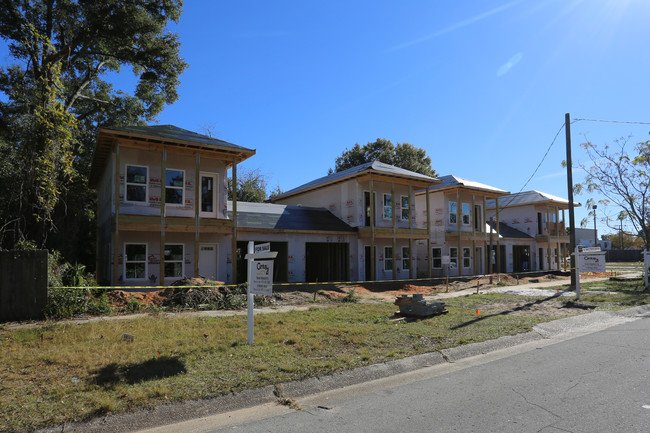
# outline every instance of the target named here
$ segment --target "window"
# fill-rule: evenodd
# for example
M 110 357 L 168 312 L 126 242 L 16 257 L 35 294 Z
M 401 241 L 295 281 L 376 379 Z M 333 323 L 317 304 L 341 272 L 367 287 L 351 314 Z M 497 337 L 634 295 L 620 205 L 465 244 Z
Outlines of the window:
M 457 223 L 457 203 L 454 201 L 450 201 L 449 204 L 449 221 L 452 225 Z
M 409 197 L 407 196 L 401 196 L 401 219 L 405 221 L 409 221 Z
M 392 219 L 392 198 L 391 194 L 384 194 L 383 197 L 383 218 L 386 219 Z
M 463 267 L 466 268 L 470 268 L 471 266 L 471 249 L 466 247 L 465 246 L 462 250 L 463 254 Z
M 470 205 L 467 203 L 462 203 L 462 224 L 465 225 L 469 225 L 470 223 Z
M 458 265 L 458 250 L 456 247 L 452 247 L 451 249 L 450 247 L 450 263 L 449 267 L 452 269 L 457 269 Z
M 125 244 L 124 256 L 125 276 L 126 279 L 145 279 L 147 274 L 147 244 Z
M 184 188 L 184 170 L 176 170 L 170 169 L 166 170 L 165 185 L 165 200 L 166 204 L 183 205 L 184 194 L 183 196 Z
M 384 257 L 385 255 L 384 262 L 384 270 L 387 271 L 392 270 L 393 264 L 393 251 L 392 247 L 385 247 L 384 250 Z
M 485 228 L 483 223 L 482 212 L 481 206 L 475 204 L 474 209 L 474 227 L 475 231 L 480 232 L 484 232 Z
M 184 247 L 183 244 L 166 244 L 165 247 L 164 256 L 165 264 L 164 262 L 165 277 L 183 277 L 183 258 L 184 256 L 183 251 Z
M 402 269 L 405 270 L 410 270 L 410 258 L 411 260 L 410 253 L 410 248 L 408 247 L 402 247 Z
M 126 202 L 139 202 L 146 203 L 147 199 L 147 172 L 148 170 L 146 166 L 126 165 Z
M 201 180 L 200 212 L 201 216 L 216 217 L 216 206 L 217 198 L 216 194 L 217 188 L 216 186 L 217 182 L 217 174 L 201 174 L 200 178 Z
M 442 267 L 442 258 L 441 248 L 432 248 L 432 268 L 435 269 L 441 269 Z

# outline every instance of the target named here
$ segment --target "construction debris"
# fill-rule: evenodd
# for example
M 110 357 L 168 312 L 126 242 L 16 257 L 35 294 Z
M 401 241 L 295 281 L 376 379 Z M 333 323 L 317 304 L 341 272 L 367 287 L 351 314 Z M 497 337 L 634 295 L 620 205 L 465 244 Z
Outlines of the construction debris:
M 395 314 L 399 316 L 412 317 L 427 317 L 446 313 L 448 312 L 445 307 L 445 303 L 432 301 L 433 302 L 426 302 L 423 298 L 423 294 L 417 293 L 410 297 L 407 295 L 401 295 L 395 300 L 394 304 L 399 306 L 400 310 Z

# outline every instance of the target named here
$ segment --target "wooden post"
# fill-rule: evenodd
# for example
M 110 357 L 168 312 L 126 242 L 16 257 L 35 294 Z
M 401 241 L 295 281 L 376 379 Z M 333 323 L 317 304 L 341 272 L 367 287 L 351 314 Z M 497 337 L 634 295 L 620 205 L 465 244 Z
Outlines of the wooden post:
M 237 270 L 237 160 L 233 158 L 232 175 L 232 206 L 233 228 L 231 244 L 231 263 L 233 284 L 237 284 L 238 279 Z
M 392 181 L 391 188 L 391 195 L 392 233 L 392 248 L 393 252 L 392 269 L 392 279 L 395 280 L 397 279 L 397 274 L 396 269 L 397 265 L 396 260 L 398 256 L 397 254 L 397 250 L 396 233 L 397 229 L 396 224 L 396 216 L 395 212 L 396 208 L 395 193 L 395 185 Z
M 195 198 L 194 202 L 195 216 L 195 231 L 194 254 L 194 277 L 199 277 L 199 257 L 200 251 L 199 247 L 200 239 L 200 210 L 201 206 L 200 199 L 201 182 L 200 171 L 200 154 L 197 150 L 196 154 L 195 173 Z M 216 188 L 215 184 L 214 188 Z
M 413 190 L 413 186 L 409 184 L 408 199 L 408 211 L 409 233 L 409 278 L 413 280 L 415 271 L 414 267 L 413 254 L 413 229 L 412 222 L 414 214 L 414 205 L 413 207 L 414 200 L 412 200 Z
M 473 193 L 472 198 L 470 214 L 470 222 L 472 225 L 472 249 L 470 253 L 470 257 L 472 257 L 472 274 L 475 275 L 477 274 L 476 257 L 474 257 L 476 254 L 476 226 L 477 222 L 474 221 L 475 211 L 475 193 Z
M 462 240 L 461 233 L 462 225 L 461 227 L 462 217 L 462 207 L 460 193 L 460 188 L 457 188 L 456 197 L 457 223 L 457 233 L 458 237 L 457 242 L 457 276 L 462 276 Z
M 376 258 L 375 245 L 375 206 L 374 187 L 374 183 L 372 173 L 370 175 L 369 187 L 370 201 L 370 220 L 371 238 L 370 259 L 371 278 L 366 280 L 372 281 L 376 280 L 375 262 Z
M 430 204 L 430 200 L 429 187 L 427 187 L 426 192 L 426 213 L 427 235 L 427 244 L 426 249 L 427 247 L 428 267 L 428 274 L 429 278 L 432 278 L 432 262 L 431 239 L 432 230 L 431 229 L 431 219 Z
M 500 250 L 499 227 L 499 215 L 500 217 L 499 208 L 498 197 L 496 197 L 496 242 L 497 246 L 496 255 L 496 260 L 498 281 L 500 281 L 500 275 L 501 269 L 500 265 L 501 263 Z
M 160 246 L 160 287 L 165 285 L 165 225 L 166 205 L 166 159 L 167 159 L 165 146 L 163 144 L 161 167 L 161 207 L 160 211 L 161 221 Z
M 570 113 L 565 113 L 565 121 L 567 165 L 567 180 L 569 207 L 570 241 L 570 251 L 573 252 L 576 250 L 575 218 L 574 209 L 573 184 L 572 175 L 571 139 L 570 124 Z M 572 253 L 571 258 L 571 287 L 572 289 L 576 287 L 576 258 Z
M 114 216 L 113 239 L 113 267 L 112 271 L 113 278 L 111 284 L 115 286 L 118 284 L 119 274 L 119 228 L 120 196 L 120 149 L 119 142 L 115 142 L 115 173 L 114 196 Z M 126 186 L 125 188 L 125 195 L 126 193 Z

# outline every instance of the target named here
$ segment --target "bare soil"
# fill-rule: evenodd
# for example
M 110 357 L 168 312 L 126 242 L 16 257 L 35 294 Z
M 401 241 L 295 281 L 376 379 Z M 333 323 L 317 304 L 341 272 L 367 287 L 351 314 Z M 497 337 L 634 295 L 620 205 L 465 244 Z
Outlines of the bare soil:
M 307 285 L 281 286 L 275 289 L 273 297 L 267 301 L 274 306 L 290 306 L 341 302 L 344 298 L 352 296 L 360 302 L 392 302 L 399 296 L 420 293 L 426 296 L 436 295 L 435 298 L 445 298 L 472 293 L 477 289 L 483 289 L 497 285 L 496 276 L 491 285 L 488 277 L 448 280 L 437 280 L 434 285 L 430 281 L 401 283 L 395 282 L 341 285 L 323 285 L 319 286 Z M 529 315 L 545 317 L 567 316 L 587 312 L 584 306 L 567 303 L 565 299 L 552 298 L 534 301 L 516 300 L 485 304 L 477 304 L 477 310 L 482 314 L 502 314 Z M 188 290 L 188 288 L 179 286 L 183 284 L 198 286 L 212 286 L 222 283 L 198 279 L 190 279 L 161 290 L 147 292 L 113 291 L 109 292 L 109 301 L 115 312 L 125 312 L 130 299 L 135 298 L 140 303 L 157 307 L 168 306 L 175 290 Z M 518 278 L 505 274 L 500 276 L 498 286 L 514 286 L 518 284 L 569 281 L 569 277 L 551 274 L 540 276 Z

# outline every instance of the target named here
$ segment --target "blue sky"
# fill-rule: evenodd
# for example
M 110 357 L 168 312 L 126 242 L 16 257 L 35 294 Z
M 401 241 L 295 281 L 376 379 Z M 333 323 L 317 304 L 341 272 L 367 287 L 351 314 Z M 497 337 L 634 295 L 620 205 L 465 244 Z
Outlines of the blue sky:
M 569 112 L 573 118 L 637 121 L 650 121 L 649 59 L 648 53 L 650 4 L 647 0 L 593 0 L 323 1 L 187 1 L 179 24 L 170 28 L 180 34 L 182 55 L 190 66 L 181 78 L 179 101 L 163 110 L 158 122 L 201 132 L 207 126 L 218 138 L 258 150 L 256 155 L 242 165 L 246 169 L 260 169 L 271 185 L 287 190 L 326 174 L 337 156 L 356 143 L 363 144 L 380 137 L 424 148 L 432 159 L 432 167 L 441 175 L 452 174 L 515 192 L 520 190 L 539 164 Z M 598 145 L 611 144 L 617 138 L 633 134 L 633 142 L 649 140 L 650 125 L 615 124 L 580 121 L 572 125 L 574 165 L 587 160 L 578 145 L 587 138 Z M 536 174 L 526 187 L 567 198 L 566 176 L 560 162 L 565 159 L 565 143 L 563 130 Z M 587 214 L 584 208 L 576 212 L 577 223 Z M 580 182 L 584 174 L 575 169 L 574 180 Z M 610 232 L 599 221 L 599 232 Z M 589 195 L 575 197 L 584 204 Z

